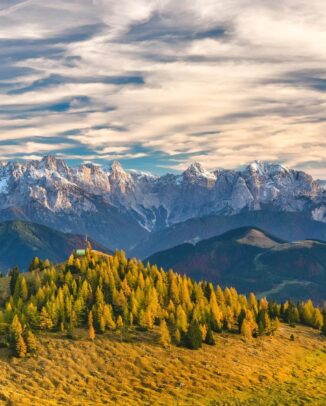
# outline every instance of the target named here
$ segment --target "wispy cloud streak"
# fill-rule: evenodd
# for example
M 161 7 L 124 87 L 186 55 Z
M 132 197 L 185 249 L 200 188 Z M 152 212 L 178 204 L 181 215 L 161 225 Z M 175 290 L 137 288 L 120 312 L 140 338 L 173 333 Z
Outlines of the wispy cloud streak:
M 326 3 L 322 0 L 287 0 L 280 2 L 250 0 L 195 0 L 191 2 L 177 2 L 170 0 L 82 0 L 47 2 L 40 0 L 14 1 L 2 0 L 0 7 L 0 154 L 1 158 L 24 157 L 52 152 L 76 161 L 93 159 L 100 162 L 117 157 L 124 159 L 127 166 L 161 171 L 166 169 L 181 170 L 194 160 L 202 161 L 208 168 L 237 167 L 255 159 L 278 161 L 308 171 L 317 177 L 326 178 L 325 122 L 326 118 Z

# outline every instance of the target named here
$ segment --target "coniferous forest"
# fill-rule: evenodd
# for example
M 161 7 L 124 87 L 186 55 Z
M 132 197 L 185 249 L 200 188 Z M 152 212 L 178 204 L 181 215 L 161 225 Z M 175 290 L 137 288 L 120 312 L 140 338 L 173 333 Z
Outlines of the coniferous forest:
M 89 339 L 94 340 L 97 335 L 109 330 L 115 330 L 119 332 L 122 341 L 128 341 L 130 328 L 142 331 L 158 328 L 160 336 L 159 342 L 164 348 L 173 345 L 194 349 L 200 348 L 204 342 L 209 345 L 215 345 L 214 333 L 228 332 L 240 334 L 249 340 L 266 335 L 274 335 L 282 322 L 295 326 L 298 322 L 320 330 L 326 336 L 326 310 L 314 306 L 311 300 L 295 304 L 289 301 L 281 304 L 263 298 L 258 300 L 252 292 L 248 297 L 238 293 L 233 287 L 223 289 L 205 281 L 196 282 L 171 270 L 167 272 L 154 265 L 144 264 L 136 259 L 127 259 L 123 251 L 118 251 L 112 256 L 93 251 L 89 245 L 85 255 L 80 257 L 73 253 L 66 262 L 58 265 L 35 258 L 31 264 L 28 274 L 21 275 L 16 267 L 10 273 L 10 297 L 0 312 L 1 340 L 3 345 L 10 347 L 14 355 L 20 357 L 37 354 L 37 331 L 60 331 L 73 340 L 77 328 L 87 328 Z

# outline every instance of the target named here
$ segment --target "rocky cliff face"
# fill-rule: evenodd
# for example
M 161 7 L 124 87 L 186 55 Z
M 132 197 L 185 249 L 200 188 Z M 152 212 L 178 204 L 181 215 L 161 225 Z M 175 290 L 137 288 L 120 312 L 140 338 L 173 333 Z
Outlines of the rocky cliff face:
M 0 163 L 0 221 L 8 219 L 25 219 L 73 232 L 90 232 L 96 240 L 114 247 L 129 247 L 149 232 L 192 218 L 213 214 L 233 215 L 245 211 L 263 210 L 297 212 L 305 213 L 311 218 L 326 223 L 326 191 L 324 185 L 305 173 L 287 168 L 281 165 L 256 161 L 242 171 L 222 170 L 210 172 L 197 163 L 193 164 L 183 173 L 179 175 L 168 174 L 160 177 L 135 171 L 126 172 L 118 162 L 114 162 L 110 167 L 104 168 L 91 164 L 86 164 L 76 168 L 68 166 L 65 161 L 48 155 L 40 161 Z

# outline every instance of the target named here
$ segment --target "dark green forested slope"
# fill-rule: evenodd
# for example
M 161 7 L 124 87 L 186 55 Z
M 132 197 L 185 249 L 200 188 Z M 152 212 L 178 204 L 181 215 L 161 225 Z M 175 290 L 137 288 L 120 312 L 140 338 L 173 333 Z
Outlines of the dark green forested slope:
M 0 224 L 0 271 L 5 272 L 12 267 L 18 265 L 21 270 L 27 270 L 30 263 L 34 257 L 38 256 L 42 258 L 47 258 L 53 262 L 59 262 L 65 260 L 73 250 L 79 247 L 84 247 L 85 243 L 85 237 L 80 235 L 68 234 L 55 230 L 45 226 L 33 223 L 21 221 L 9 221 Z M 108 252 L 106 248 L 99 244 L 93 241 L 94 247 L 103 251 Z
M 284 242 L 258 229 L 246 227 L 230 231 L 220 236 L 201 241 L 196 244 L 186 243 L 150 256 L 149 261 L 167 269 L 171 268 L 180 273 L 184 273 L 197 280 L 204 279 L 227 286 L 234 286 L 242 292 L 247 293 L 251 291 L 261 292 L 270 297 L 283 301 L 291 297 L 294 301 L 312 298 L 317 302 L 322 303 L 326 298 L 326 242 L 309 240 L 291 243 Z
M 258 228 L 279 238 L 286 241 L 294 241 L 312 239 L 326 241 L 326 224 L 321 222 L 315 221 L 301 213 L 289 212 L 271 212 L 267 210 L 244 212 L 237 215 L 229 216 L 216 215 L 198 218 L 193 218 L 152 233 L 133 248 L 130 253 L 140 258 L 146 258 L 158 252 L 189 242 L 194 243 L 220 235 L 232 230 L 244 227 Z

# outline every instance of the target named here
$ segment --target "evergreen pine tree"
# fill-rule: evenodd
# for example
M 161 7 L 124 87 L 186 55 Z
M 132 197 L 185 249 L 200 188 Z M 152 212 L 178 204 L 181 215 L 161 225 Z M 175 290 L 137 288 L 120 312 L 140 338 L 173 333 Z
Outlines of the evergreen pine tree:
M 116 325 L 119 330 L 123 327 L 123 320 L 120 314 L 117 319 Z
M 50 266 L 51 265 L 49 260 L 47 259 L 46 259 L 43 264 L 43 268 L 49 268 Z
M 29 271 L 32 272 L 34 270 L 39 268 L 40 266 L 40 259 L 37 257 L 35 257 L 31 263 L 29 267 Z
M 35 335 L 33 334 L 31 330 L 27 330 L 25 334 L 25 342 L 27 346 L 27 352 L 33 354 L 34 354 L 37 352 L 38 346 L 37 348 L 37 343 Z
M 11 323 L 11 331 L 12 335 L 16 338 L 18 338 L 18 336 L 22 334 L 23 330 L 22 326 L 18 317 L 17 314 L 13 317 L 13 319 Z
M 166 321 L 163 319 L 160 324 L 160 342 L 162 346 L 166 348 L 170 346 L 171 342 L 171 339 L 169 329 L 168 329 Z
M 326 316 L 324 316 L 324 322 L 323 326 L 321 330 L 321 332 L 325 337 L 326 335 Z
M 311 325 L 313 327 L 317 329 L 321 329 L 323 326 L 323 316 L 319 308 L 314 308 L 312 316 Z
M 244 319 L 241 326 L 241 333 L 244 337 L 248 339 L 252 338 L 252 331 L 250 325 L 250 324 L 247 319 Z
M 241 333 L 241 329 L 243 321 L 246 317 L 246 311 L 245 309 L 241 309 L 240 313 L 237 320 L 238 322 L 238 327 L 239 333 Z
M 17 338 L 15 344 L 15 355 L 21 358 L 25 357 L 27 352 L 27 347 L 22 335 L 20 334 Z
M 19 270 L 17 266 L 10 271 L 10 291 L 11 295 L 14 295 L 16 284 L 19 277 Z
M 193 321 L 190 325 L 187 333 L 185 338 L 186 346 L 191 349 L 197 349 L 201 347 L 202 345 L 202 335 L 199 324 L 197 321 Z
M 99 329 L 101 333 L 104 333 L 105 331 L 106 326 L 105 319 L 103 315 L 100 315 L 99 320 Z
M 25 301 L 26 301 L 28 297 L 28 289 L 27 285 L 26 280 L 24 277 L 22 277 L 20 285 L 20 296 L 24 302 Z
M 53 323 L 45 307 L 42 307 L 41 313 L 40 316 L 39 326 L 41 330 L 48 330 L 52 329 L 53 325 Z
M 206 337 L 204 342 L 209 345 L 214 345 L 216 344 L 213 334 L 212 330 L 209 325 L 208 327 Z
M 75 338 L 75 330 L 74 325 L 72 321 L 73 320 L 70 320 L 67 327 L 67 333 L 66 331 L 67 338 L 74 340 Z
M 74 258 L 73 254 L 71 254 L 67 262 L 68 267 L 71 267 L 69 268 L 73 267 L 74 263 Z
M 181 345 L 181 341 L 182 339 L 181 334 L 179 329 L 177 328 L 175 331 L 174 336 L 174 340 L 176 345 Z
M 184 333 L 187 331 L 188 327 L 187 315 L 181 305 L 178 305 L 177 310 L 177 312 L 176 325 L 179 330 Z
M 95 339 L 95 332 L 93 324 L 93 315 L 91 310 L 88 315 L 88 334 L 90 339 L 93 340 Z
M 205 341 L 207 333 L 207 328 L 206 324 L 200 324 L 200 328 L 202 336 L 202 341 Z
M 121 328 L 121 340 L 124 342 L 129 342 L 130 340 L 130 336 L 128 326 L 124 324 Z

